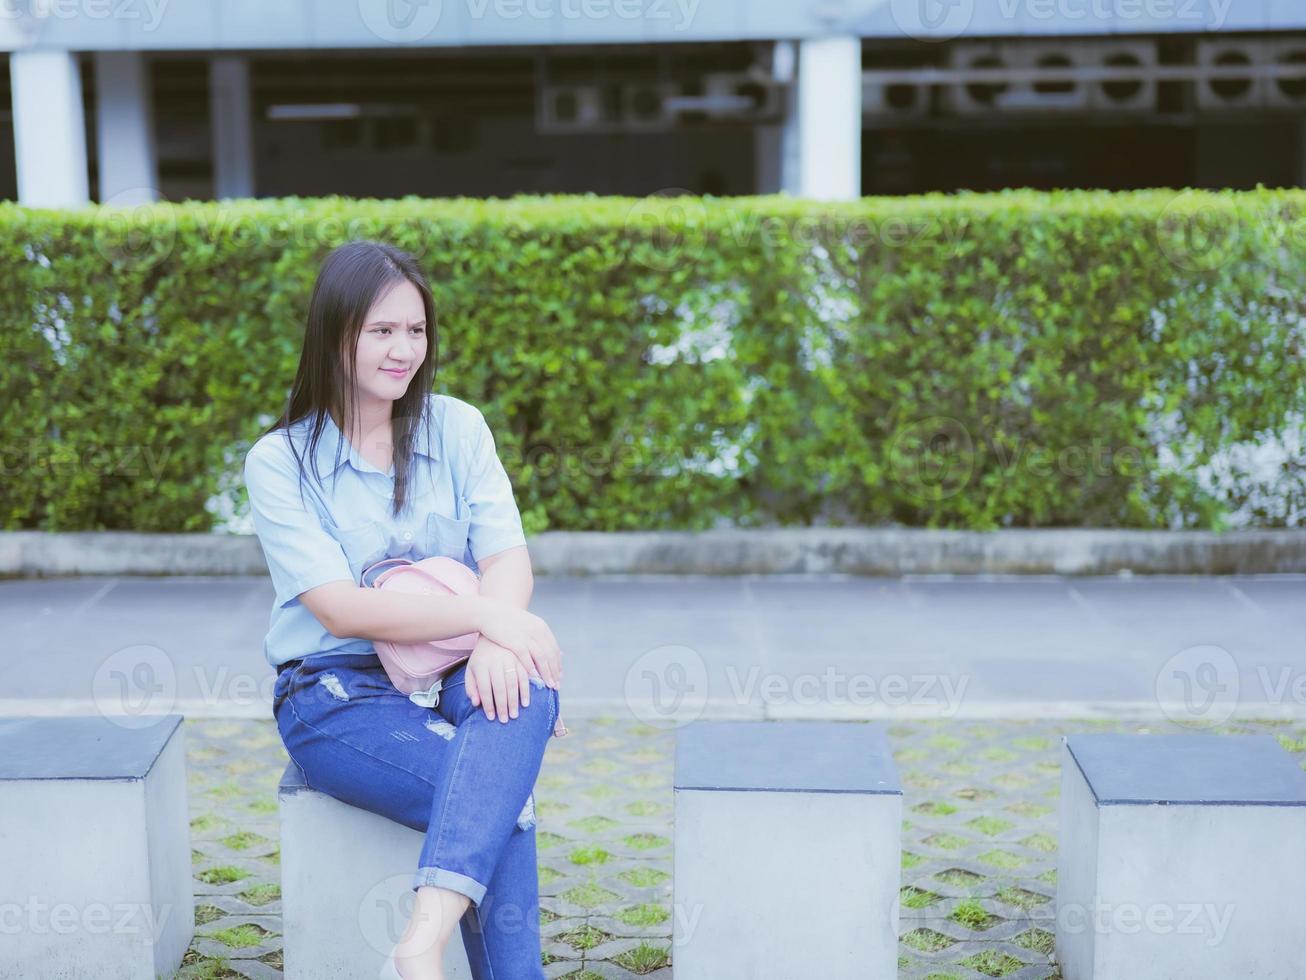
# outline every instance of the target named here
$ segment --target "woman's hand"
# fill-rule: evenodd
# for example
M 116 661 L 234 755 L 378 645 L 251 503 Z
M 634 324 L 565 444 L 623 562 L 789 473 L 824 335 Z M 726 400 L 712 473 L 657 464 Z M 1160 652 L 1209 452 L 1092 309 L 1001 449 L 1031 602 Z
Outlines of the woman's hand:
M 507 650 L 514 655 L 527 675 L 537 672 L 550 687 L 559 688 L 562 677 L 561 651 L 551 630 L 542 618 L 508 603 L 482 595 L 480 613 L 480 632 L 483 638 Z M 521 684 L 528 689 L 528 681 L 524 677 Z
M 465 687 L 472 704 L 482 707 L 490 721 L 497 718 L 505 723 L 511 718 L 518 718 L 518 705 L 528 706 L 530 702 L 530 672 L 512 651 L 488 639 L 483 635 L 474 648 L 465 668 Z

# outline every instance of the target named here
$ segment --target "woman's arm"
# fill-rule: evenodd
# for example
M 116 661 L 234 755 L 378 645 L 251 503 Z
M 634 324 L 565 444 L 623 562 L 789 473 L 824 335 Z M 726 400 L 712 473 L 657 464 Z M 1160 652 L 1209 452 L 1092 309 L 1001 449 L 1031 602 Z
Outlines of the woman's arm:
M 482 596 L 498 600 L 518 609 L 527 610 L 533 590 L 533 572 L 526 546 L 517 546 L 478 562 L 482 569 L 480 592 Z M 560 650 L 557 655 L 549 655 L 536 662 L 535 668 L 546 683 L 555 688 L 559 687 L 562 674 Z M 482 633 L 476 647 L 496 644 Z M 529 687 L 524 687 L 525 696 L 529 697 Z
M 544 620 L 493 595 L 415 595 L 358 586 L 348 581 L 332 581 L 302 592 L 300 599 L 329 632 L 343 638 L 358 638 L 404 643 L 420 643 L 477 631 L 526 664 L 560 664 L 561 653 L 555 637 Z M 541 670 L 547 680 L 550 672 Z
M 337 636 L 413 644 L 481 630 L 487 604 L 481 597 L 497 599 L 519 609 L 526 610 L 533 588 L 533 577 L 525 547 L 507 550 L 488 564 L 482 575 L 479 596 L 416 595 L 361 587 L 345 581 L 330 582 L 301 593 L 300 600 L 330 633 Z
M 556 643 L 538 645 L 530 652 L 516 653 L 496 642 L 483 632 L 472 652 L 465 674 L 466 692 L 473 705 L 481 707 L 489 719 L 505 721 L 518 716 L 518 706 L 530 704 L 530 676 L 539 675 L 545 684 L 557 689 L 561 681 L 561 652 Z M 477 562 L 482 570 L 480 589 L 482 598 L 499 602 L 497 611 L 489 614 L 502 616 L 504 610 L 526 610 L 533 587 L 533 576 L 527 548 L 523 545 L 510 548 Z
M 522 609 L 528 608 L 530 598 L 533 592 L 533 572 L 526 546 L 521 545 L 484 558 L 478 562 L 481 572 L 480 591 L 482 595 L 492 596 Z
M 456 636 L 482 629 L 487 603 L 481 597 L 499 600 L 519 609 L 526 610 L 533 590 L 533 576 L 526 547 L 507 550 L 484 561 L 479 596 L 423 596 L 361 587 L 347 581 L 334 581 L 308 590 L 300 595 L 300 600 L 330 633 L 339 637 L 414 643 Z M 482 636 L 482 642 L 493 642 Z
M 421 595 L 361 587 L 350 581 L 333 581 L 308 590 L 300 595 L 300 600 L 329 632 L 341 638 L 358 638 L 403 643 L 417 643 L 446 638 L 481 630 L 488 604 L 481 596 Z

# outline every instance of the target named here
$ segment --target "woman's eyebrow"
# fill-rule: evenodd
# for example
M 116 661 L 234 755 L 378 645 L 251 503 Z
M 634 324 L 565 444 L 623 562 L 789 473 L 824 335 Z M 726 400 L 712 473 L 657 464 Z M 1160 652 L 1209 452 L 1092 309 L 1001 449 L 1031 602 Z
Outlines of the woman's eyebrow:
M 388 321 L 378 320 L 367 324 L 370 326 L 397 326 L 400 324 L 396 321 Z M 425 318 L 412 322 L 410 326 L 424 326 L 426 323 Z

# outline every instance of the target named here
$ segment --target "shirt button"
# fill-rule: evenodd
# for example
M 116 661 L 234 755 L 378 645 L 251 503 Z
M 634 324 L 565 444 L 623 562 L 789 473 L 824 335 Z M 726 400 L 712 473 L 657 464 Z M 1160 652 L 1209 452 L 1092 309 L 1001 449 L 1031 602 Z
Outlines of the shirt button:
M 404 540 L 412 540 L 414 534 L 410 531 L 406 531 L 403 535 Z

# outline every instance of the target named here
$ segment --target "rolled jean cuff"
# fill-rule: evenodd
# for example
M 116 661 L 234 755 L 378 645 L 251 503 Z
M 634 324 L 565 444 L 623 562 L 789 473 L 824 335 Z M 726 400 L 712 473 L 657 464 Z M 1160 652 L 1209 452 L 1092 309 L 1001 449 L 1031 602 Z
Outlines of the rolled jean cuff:
M 467 895 L 476 906 L 480 906 L 486 892 L 486 887 L 470 877 L 438 867 L 424 867 L 418 869 L 413 880 L 412 890 L 425 886 L 440 887 Z

